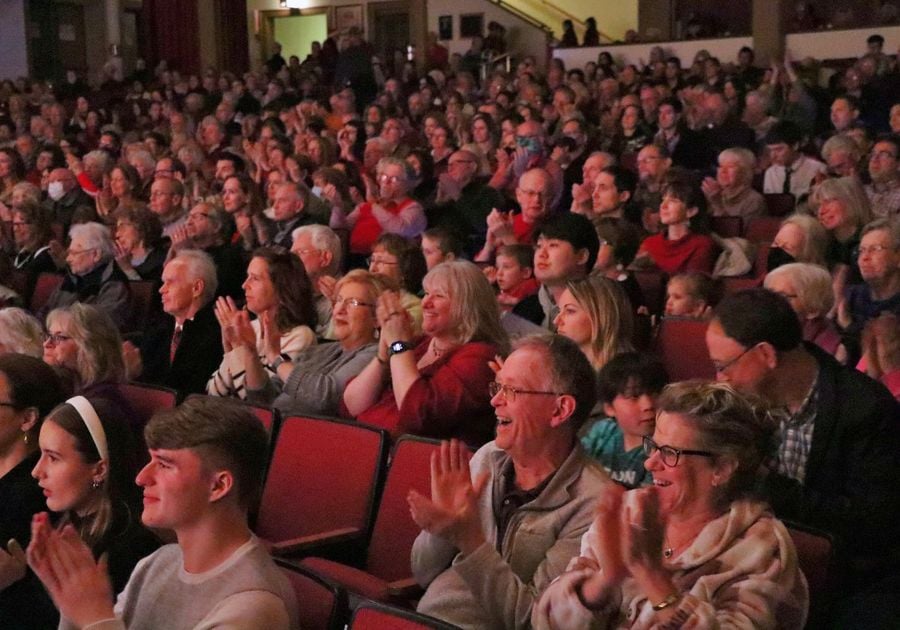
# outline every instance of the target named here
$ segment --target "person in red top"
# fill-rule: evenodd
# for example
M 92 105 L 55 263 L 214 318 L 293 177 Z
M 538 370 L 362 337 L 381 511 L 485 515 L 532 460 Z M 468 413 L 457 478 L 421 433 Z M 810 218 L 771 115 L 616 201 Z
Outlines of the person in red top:
M 373 191 L 373 198 L 361 203 L 348 215 L 344 217 L 341 210 L 335 208 L 332 218 L 332 227 L 347 227 L 351 228 L 350 239 L 350 253 L 357 255 L 370 255 L 374 243 L 383 232 L 393 233 L 408 238 L 418 237 L 426 229 L 426 218 L 422 206 L 408 195 L 411 184 L 415 176 L 411 166 L 400 158 L 386 157 L 377 162 L 377 192 Z
M 484 246 L 474 259 L 477 261 L 489 261 L 498 246 L 520 243 L 531 244 L 533 240 L 533 233 L 535 226 L 549 215 L 551 210 L 550 201 L 553 185 L 552 177 L 544 168 L 533 168 L 522 175 L 516 188 L 516 198 L 521 210 L 518 214 L 511 215 L 494 208 L 486 219 L 487 227 L 487 235 Z
M 654 266 L 669 275 L 691 271 L 711 273 L 715 262 L 716 252 L 716 244 L 709 235 L 695 232 L 696 225 L 701 218 L 701 209 L 703 205 L 702 193 L 687 180 L 676 178 L 669 182 L 664 191 L 662 203 L 660 207 L 660 220 L 663 226 L 663 232 L 644 239 L 634 263 L 639 266 Z
M 422 302 L 424 338 L 413 339 L 411 316 L 401 307 L 399 296 L 394 292 L 386 292 L 378 299 L 377 314 L 381 332 L 378 352 L 360 374 L 346 386 L 343 397 L 343 410 L 361 422 L 385 428 L 395 437 L 407 433 L 445 439 L 456 438 L 470 445 L 481 445 L 493 438 L 496 420 L 491 405 L 489 385 L 495 376 L 489 363 L 507 352 L 508 340 L 501 324 L 494 294 L 482 271 L 471 262 L 461 260 L 440 263 L 424 279 L 425 296 Z
M 533 274 L 533 268 L 534 248 L 529 245 L 519 244 L 500 246 L 496 258 L 496 283 L 500 291 L 497 298 L 502 311 L 509 311 L 523 299 L 537 293 L 541 286 Z

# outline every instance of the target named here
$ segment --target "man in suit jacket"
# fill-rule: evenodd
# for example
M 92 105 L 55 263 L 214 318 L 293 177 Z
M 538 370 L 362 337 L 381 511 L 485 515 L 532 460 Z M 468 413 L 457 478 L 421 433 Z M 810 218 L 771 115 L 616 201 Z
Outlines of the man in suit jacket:
M 207 381 L 222 360 L 223 352 L 220 329 L 214 313 L 214 298 L 217 288 L 216 269 L 211 257 L 200 250 L 185 249 L 178 252 L 164 268 L 160 291 L 164 311 L 169 315 L 144 334 L 139 355 L 137 349 L 127 343 L 125 350 L 130 375 L 143 381 L 167 386 L 185 393 L 204 393 Z
M 763 288 L 745 290 L 726 297 L 717 307 L 705 340 L 719 380 L 730 382 L 737 389 L 759 394 L 776 409 L 785 409 L 788 415 L 782 419 L 780 440 L 765 488 L 776 515 L 828 531 L 836 536 L 841 566 L 834 572 L 845 594 L 876 589 L 900 577 L 896 565 L 900 545 L 895 534 L 900 526 L 900 498 L 894 482 L 900 475 L 900 408 L 886 388 L 861 372 L 842 365 L 815 345 L 803 343 L 801 325 L 786 298 Z

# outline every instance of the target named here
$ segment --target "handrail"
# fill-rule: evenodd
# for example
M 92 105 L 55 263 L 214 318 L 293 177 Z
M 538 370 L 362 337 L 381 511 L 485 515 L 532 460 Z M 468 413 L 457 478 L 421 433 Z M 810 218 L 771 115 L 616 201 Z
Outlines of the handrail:
M 515 15 L 519 18 L 533 26 L 543 31 L 549 36 L 553 36 L 553 29 L 544 23 L 518 8 L 509 4 L 503 0 L 488 0 L 488 1 L 509 12 Z
M 586 23 L 582 20 L 564 9 L 547 0 L 540 0 L 540 3 L 561 14 L 565 16 L 569 19 L 574 23 L 582 27 L 586 27 Z

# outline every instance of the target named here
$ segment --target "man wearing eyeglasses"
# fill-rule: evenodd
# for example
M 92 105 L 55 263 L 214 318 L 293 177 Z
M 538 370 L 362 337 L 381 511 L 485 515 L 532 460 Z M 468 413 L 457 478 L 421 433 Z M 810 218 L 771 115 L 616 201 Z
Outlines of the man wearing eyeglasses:
M 411 566 L 418 582 L 428 588 L 417 610 L 465 628 L 527 627 L 535 597 L 578 555 L 580 540 L 592 521 L 596 502 L 611 482 L 601 467 L 587 457 L 577 439 L 577 432 L 595 402 L 594 372 L 575 344 L 562 336 L 527 337 L 501 365 L 491 386 L 492 402 L 497 419 L 496 439 L 480 449 L 470 461 L 465 447 L 456 441 L 444 443 L 433 463 L 431 499 L 413 491 L 409 499 L 413 518 L 423 530 L 414 543 Z
M 892 575 L 897 579 L 898 540 L 896 533 L 900 527 L 900 497 L 895 484 L 900 475 L 900 407 L 885 387 L 860 372 L 839 364 L 833 357 L 812 344 L 803 342 L 800 322 L 785 297 L 757 287 L 727 296 L 717 307 L 706 334 L 707 347 L 719 381 L 726 381 L 739 390 L 758 393 L 775 408 L 787 411 L 781 422 L 780 442 L 764 489 L 777 515 L 827 531 L 839 539 L 838 555 L 845 563 L 832 573 L 839 578 L 843 594 L 878 588 L 879 582 Z
M 872 182 L 864 186 L 870 201 L 874 215 L 880 217 L 891 217 L 900 214 L 900 138 L 894 135 L 880 137 L 871 151 L 868 164 Z

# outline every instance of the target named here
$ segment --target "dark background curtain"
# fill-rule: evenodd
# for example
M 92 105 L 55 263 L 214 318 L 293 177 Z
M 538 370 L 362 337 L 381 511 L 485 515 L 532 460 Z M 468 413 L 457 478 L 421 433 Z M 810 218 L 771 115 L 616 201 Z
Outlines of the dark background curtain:
M 144 0 L 141 15 L 141 22 L 147 53 L 147 61 L 150 68 L 156 65 L 160 60 L 165 59 L 171 68 L 184 72 L 199 72 L 201 64 L 198 33 L 199 27 L 196 0 Z
M 248 34 L 247 9 L 245 0 L 215 0 L 215 10 L 218 38 L 217 44 L 221 69 L 242 73 L 249 69 Z

